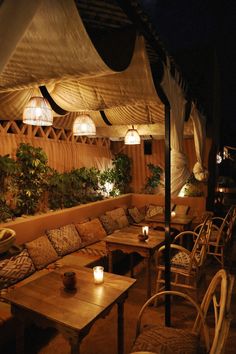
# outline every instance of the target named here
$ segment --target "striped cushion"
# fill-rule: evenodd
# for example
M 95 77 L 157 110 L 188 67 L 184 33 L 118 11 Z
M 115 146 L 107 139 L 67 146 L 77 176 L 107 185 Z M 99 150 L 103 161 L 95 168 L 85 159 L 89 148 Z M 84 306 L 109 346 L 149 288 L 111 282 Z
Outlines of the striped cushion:
M 143 330 L 141 334 L 137 338 L 132 351 L 148 351 L 160 354 L 194 354 L 198 353 L 198 337 L 190 332 L 182 329 L 177 329 L 170 327 L 160 327 L 154 326 Z
M 59 256 L 63 256 L 76 250 L 80 247 L 82 242 L 74 224 L 70 224 L 59 228 L 47 231 L 47 235 L 52 244 L 56 251 Z
M 29 256 L 28 252 L 25 248 L 22 252 L 15 256 L 11 257 L 11 258 L 0 261 L 0 288 L 2 289 L 7 287 L 32 274 L 35 270 L 34 264 L 33 264 L 31 259 Z

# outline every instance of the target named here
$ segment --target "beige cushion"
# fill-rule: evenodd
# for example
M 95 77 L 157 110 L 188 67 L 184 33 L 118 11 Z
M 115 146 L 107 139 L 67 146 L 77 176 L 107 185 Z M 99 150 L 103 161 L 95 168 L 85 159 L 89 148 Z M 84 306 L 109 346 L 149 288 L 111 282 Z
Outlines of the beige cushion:
M 76 250 L 79 249 L 82 243 L 81 239 L 74 224 L 70 224 L 59 228 L 51 230 L 48 230 L 47 233 L 48 237 L 56 251 L 59 256 L 63 256 Z
M 46 235 L 43 235 L 30 242 L 26 243 L 26 247 L 33 262 L 36 268 L 37 269 L 41 269 L 43 268 L 50 263 L 51 263 L 58 259 L 58 256 L 55 250 Z
M 119 229 L 119 226 L 117 222 L 111 218 L 111 216 L 104 214 L 100 216 L 99 215 L 99 220 L 100 220 L 105 230 L 108 235 L 112 233 L 116 230 Z
M 95 219 L 85 223 L 75 225 L 80 236 L 82 241 L 82 246 L 86 246 L 87 245 L 98 241 L 99 240 L 103 239 L 107 235 L 99 219 L 95 217 Z
M 136 207 L 134 207 L 129 209 L 128 208 L 128 212 L 132 218 L 135 223 L 139 223 L 144 220 L 145 216 L 141 214 L 138 208 Z
M 174 210 L 176 213 L 176 215 L 187 215 L 188 212 L 190 207 L 187 205 L 176 205 L 174 209 Z
M 150 204 L 148 207 L 147 211 L 146 212 L 146 218 L 149 218 L 155 215 L 159 214 L 163 214 L 164 210 L 165 209 L 161 206 L 155 205 Z
M 0 289 L 6 288 L 7 287 L 17 282 L 35 272 L 35 268 L 29 255 L 28 251 L 25 249 L 17 255 L 12 257 L 11 258 L 0 261 Z
M 106 215 L 109 215 L 112 219 L 116 221 L 120 229 L 129 225 L 129 222 L 127 217 L 123 208 L 117 208 L 106 212 Z
M 162 327 L 154 326 L 143 330 L 141 334 L 137 338 L 132 351 L 150 351 L 155 353 L 164 354 L 198 354 L 198 337 L 190 332 L 186 330 L 181 329 L 177 329 L 170 327 Z

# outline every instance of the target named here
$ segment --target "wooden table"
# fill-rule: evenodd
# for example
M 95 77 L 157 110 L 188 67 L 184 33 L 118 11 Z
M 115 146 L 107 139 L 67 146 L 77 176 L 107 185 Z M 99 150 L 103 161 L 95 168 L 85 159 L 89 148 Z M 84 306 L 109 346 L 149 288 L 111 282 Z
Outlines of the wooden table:
M 121 230 L 108 236 L 105 238 L 108 255 L 109 268 L 109 272 L 113 271 L 112 251 L 116 250 L 120 250 L 125 253 L 131 254 L 136 252 L 145 258 L 146 263 L 147 277 L 147 298 L 151 297 L 151 259 L 157 249 L 163 244 L 165 237 L 164 232 L 161 232 L 153 230 L 149 231 L 149 237 L 147 241 L 139 241 L 138 236 L 141 230 L 141 227 L 136 227 L 132 228 L 129 228 L 129 230 Z M 131 266 L 131 276 L 133 276 L 132 265 Z
M 181 232 L 181 231 L 190 230 L 193 217 L 188 215 L 176 215 L 173 217 L 171 217 L 170 222 L 170 226 L 176 229 Z M 165 225 L 165 215 L 163 214 L 157 214 L 145 220 L 146 223 L 147 221 L 147 224 L 152 224 L 153 227 L 158 226 L 163 226 L 164 229 Z
M 7 301 L 11 303 L 11 310 L 17 321 L 17 353 L 24 353 L 24 329 L 26 325 L 32 322 L 40 326 L 47 327 L 53 327 L 60 331 L 69 341 L 71 346 L 71 354 L 78 354 L 81 340 L 85 337 L 96 320 L 101 317 L 105 317 L 116 303 L 118 307 L 118 354 L 123 354 L 124 350 L 123 309 L 124 302 L 128 294 L 128 290 L 136 281 L 128 277 L 105 273 L 104 278 L 104 283 L 98 285 L 94 284 L 93 273 L 91 269 L 83 267 L 68 267 L 66 266 L 45 275 L 27 284 L 12 291 L 8 294 L 4 296 Z M 64 272 L 69 270 L 76 271 L 77 281 L 77 290 L 69 292 L 64 290 L 61 277 Z

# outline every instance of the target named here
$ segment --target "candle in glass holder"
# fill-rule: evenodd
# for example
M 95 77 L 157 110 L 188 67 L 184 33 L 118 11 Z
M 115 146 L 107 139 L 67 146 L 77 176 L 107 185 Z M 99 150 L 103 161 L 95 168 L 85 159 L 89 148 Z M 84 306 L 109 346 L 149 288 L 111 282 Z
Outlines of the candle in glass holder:
M 143 226 L 142 229 L 142 234 L 146 236 L 148 236 L 149 230 L 149 226 Z
M 176 216 L 176 212 L 174 210 L 173 212 L 172 210 L 171 215 L 172 218 Z
M 99 284 L 103 283 L 104 279 L 104 267 L 100 266 L 97 266 L 93 268 L 93 270 L 94 280 L 95 284 Z

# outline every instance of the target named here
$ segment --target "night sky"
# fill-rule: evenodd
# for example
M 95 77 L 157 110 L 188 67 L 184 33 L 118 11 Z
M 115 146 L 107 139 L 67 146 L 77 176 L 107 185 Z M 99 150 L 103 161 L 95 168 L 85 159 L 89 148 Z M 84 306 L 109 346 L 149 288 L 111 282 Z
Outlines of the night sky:
M 221 120 L 220 137 L 220 145 L 227 145 L 236 146 L 236 117 L 235 113 L 236 89 L 236 72 L 235 68 L 236 62 L 235 52 L 236 34 L 236 0 L 230 0 L 221 1 L 193 0 L 169 1 L 167 0 L 138 0 L 154 24 L 160 39 L 167 51 L 173 58 L 178 67 L 180 67 L 182 74 L 190 86 L 191 91 L 198 100 L 204 111 L 208 121 L 214 124 L 214 111 L 216 108 Z

